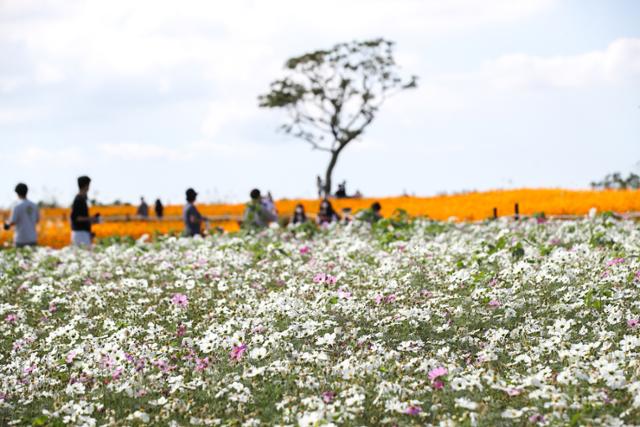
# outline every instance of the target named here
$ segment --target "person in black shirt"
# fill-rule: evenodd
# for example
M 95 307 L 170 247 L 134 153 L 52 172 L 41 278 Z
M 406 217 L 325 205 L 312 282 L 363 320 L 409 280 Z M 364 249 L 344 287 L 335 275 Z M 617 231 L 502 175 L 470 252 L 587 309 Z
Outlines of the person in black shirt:
M 160 199 L 157 199 L 155 202 L 155 213 L 157 218 L 159 219 L 163 217 L 164 209 L 164 207 Z
M 137 210 L 137 215 L 142 218 L 145 219 L 149 217 L 149 208 L 144 198 L 145 197 L 141 197 L 141 201 L 139 206 Z
M 79 191 L 74 200 L 72 205 L 70 218 L 71 222 L 71 241 L 74 246 L 90 246 L 92 241 L 91 225 L 98 222 L 101 215 L 97 214 L 93 217 L 89 217 L 89 210 L 87 200 L 87 195 L 90 187 L 91 179 L 87 176 L 82 176 L 77 179 Z

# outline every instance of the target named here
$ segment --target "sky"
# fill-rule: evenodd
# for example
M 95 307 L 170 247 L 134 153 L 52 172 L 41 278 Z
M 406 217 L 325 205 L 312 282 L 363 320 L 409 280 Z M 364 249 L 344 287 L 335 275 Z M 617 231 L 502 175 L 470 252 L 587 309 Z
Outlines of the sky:
M 202 202 L 243 201 L 253 187 L 271 191 L 276 198 L 315 197 L 315 176 L 324 172 L 329 156 L 277 130 L 286 118 L 283 112 L 258 108 L 257 96 L 267 91 L 271 81 L 283 76 L 285 59 L 313 50 L 332 47 L 336 43 L 382 37 L 396 42 L 395 57 L 404 74 L 419 76 L 419 87 L 388 100 L 363 136 L 342 152 L 333 181 L 347 180 L 347 191 L 377 197 L 407 193 L 422 196 L 461 191 L 529 187 L 588 188 L 589 183 L 613 171 L 640 172 L 640 2 L 633 0 L 310 0 L 187 0 L 175 1 L 141 0 L 80 1 L 74 0 L 0 0 L 0 206 L 7 206 L 15 199 L 14 184 L 26 181 L 32 199 L 70 203 L 76 190 L 75 177 L 86 173 L 93 178 L 92 196 L 102 202 L 160 198 L 167 203 L 183 202 L 185 188 L 195 187 Z

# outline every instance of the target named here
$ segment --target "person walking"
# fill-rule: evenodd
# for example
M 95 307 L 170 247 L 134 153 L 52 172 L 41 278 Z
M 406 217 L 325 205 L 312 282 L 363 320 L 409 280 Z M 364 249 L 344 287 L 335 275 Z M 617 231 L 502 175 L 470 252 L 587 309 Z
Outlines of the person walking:
M 15 227 L 14 238 L 14 244 L 16 248 L 37 245 L 37 237 L 36 226 L 39 221 L 39 210 L 36 204 L 27 199 L 28 187 L 25 183 L 20 183 L 14 188 L 19 200 L 12 208 L 9 221 L 4 224 L 4 229 L 9 230 L 12 226 Z
M 139 206 L 137 210 L 137 215 L 141 218 L 145 219 L 149 217 L 149 207 L 146 202 L 143 196 L 140 199 L 141 201 Z
M 242 226 L 243 229 L 258 229 L 267 227 L 272 222 L 277 220 L 277 215 L 266 207 L 263 203 L 260 191 L 257 189 L 253 189 L 250 193 L 251 200 L 246 205 L 243 217 Z
M 74 246 L 91 247 L 93 237 L 92 230 L 92 224 L 99 222 L 100 218 L 99 213 L 91 217 L 89 216 L 88 196 L 91 180 L 88 176 L 82 176 L 77 179 L 79 192 L 75 197 L 71 209 L 70 219 L 71 223 L 71 241 Z
M 183 209 L 183 219 L 185 227 L 184 236 L 191 237 L 198 235 L 202 236 L 202 224 L 204 219 L 195 205 L 196 198 L 198 193 L 192 188 L 186 190 L 186 203 Z
M 164 213 L 164 207 L 160 199 L 157 199 L 155 202 L 154 211 L 155 209 L 155 214 L 158 219 L 162 218 Z

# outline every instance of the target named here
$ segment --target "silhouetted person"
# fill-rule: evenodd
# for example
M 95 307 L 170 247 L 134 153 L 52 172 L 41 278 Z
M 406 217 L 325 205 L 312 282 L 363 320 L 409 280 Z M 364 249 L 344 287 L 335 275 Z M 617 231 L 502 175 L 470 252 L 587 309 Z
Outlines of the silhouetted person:
M 190 237 L 197 235 L 202 235 L 202 226 L 203 218 L 195 205 L 197 194 L 194 189 L 190 188 L 186 191 L 186 199 L 187 203 L 184 207 L 183 212 L 183 218 L 185 226 L 184 235 Z
M 243 217 L 242 228 L 248 229 L 255 228 L 253 229 L 265 228 L 272 222 L 277 220 L 277 215 L 266 207 L 263 202 L 260 191 L 257 189 L 253 189 L 250 193 L 251 200 L 246 205 Z
M 162 218 L 164 213 L 164 207 L 160 199 L 157 199 L 155 202 L 155 206 L 154 208 L 156 217 L 158 218 Z
M 376 201 L 376 202 L 372 203 L 371 207 L 358 212 L 357 217 L 360 220 L 368 222 L 372 224 L 382 219 L 381 211 L 381 207 L 380 203 Z
M 317 215 L 316 222 L 321 225 L 323 224 L 327 224 L 340 221 L 340 217 L 335 211 L 330 201 L 326 198 L 321 202 L 319 211 Z
M 307 218 L 304 207 L 302 204 L 297 204 L 292 219 L 292 224 L 301 224 L 306 222 Z
M 139 206 L 137 210 L 137 215 L 142 218 L 148 218 L 149 216 L 149 207 L 146 202 L 144 198 L 145 197 L 141 197 L 141 201 Z
M 335 194 L 336 197 L 339 198 L 347 198 L 346 185 L 346 181 L 343 181 L 342 183 L 338 185 L 338 189 Z
M 322 178 L 318 175 L 317 174 L 316 181 L 317 188 L 318 194 L 318 198 L 321 199 L 323 198 L 323 191 L 324 191 Z
M 14 238 L 14 243 L 17 248 L 28 246 L 35 246 L 37 242 L 36 226 L 39 221 L 39 211 L 37 205 L 27 199 L 28 187 L 25 183 L 20 183 L 14 188 L 19 200 L 12 208 L 9 221 L 4 224 L 4 229 L 8 230 L 13 226 L 15 227 Z
M 71 222 L 71 241 L 74 246 L 91 246 L 92 240 L 92 224 L 99 222 L 100 215 L 96 214 L 94 217 L 90 217 L 88 203 L 88 192 L 90 187 L 91 179 L 87 176 L 82 176 L 77 179 L 79 191 L 74 200 L 72 205 L 70 218 Z

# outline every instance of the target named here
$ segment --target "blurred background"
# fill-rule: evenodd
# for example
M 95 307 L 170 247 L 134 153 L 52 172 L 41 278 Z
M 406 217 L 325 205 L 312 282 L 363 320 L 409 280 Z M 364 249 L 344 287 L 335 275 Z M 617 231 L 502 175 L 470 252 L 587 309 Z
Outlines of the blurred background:
M 640 2 L 629 0 L 451 0 L 360 0 L 180 1 L 150 1 L 0 0 L 0 206 L 7 207 L 15 200 L 14 187 L 19 180 L 30 184 L 30 199 L 69 205 L 76 191 L 75 177 L 86 173 L 93 178 L 91 197 L 100 203 L 137 202 L 141 195 L 169 203 L 182 203 L 186 187 L 196 187 L 202 202 L 243 202 L 253 186 L 272 191 L 275 198 L 316 196 L 315 176 L 324 172 L 328 156 L 277 130 L 285 113 L 259 109 L 257 99 L 281 73 L 286 58 L 357 39 L 384 37 L 396 42 L 395 58 L 404 71 L 420 76 L 419 87 L 387 102 L 361 140 L 346 149 L 334 173 L 335 182 L 348 181 L 348 191 L 376 197 L 409 194 L 424 196 L 457 191 L 533 187 L 587 188 L 610 172 L 639 173 L 640 164 Z

